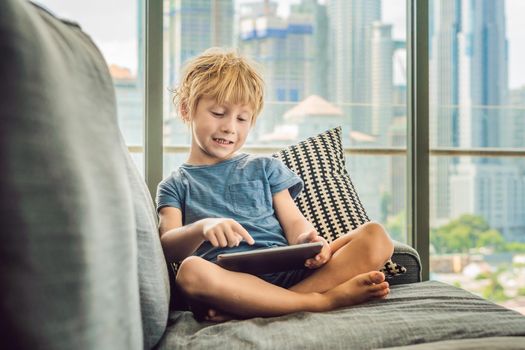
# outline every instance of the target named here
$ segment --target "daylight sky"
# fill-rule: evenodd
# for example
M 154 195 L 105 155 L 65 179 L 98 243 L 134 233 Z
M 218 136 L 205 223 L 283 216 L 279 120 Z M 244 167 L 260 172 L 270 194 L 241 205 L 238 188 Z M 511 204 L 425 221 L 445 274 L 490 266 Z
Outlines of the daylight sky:
M 129 68 L 135 73 L 137 65 L 137 30 L 136 26 L 137 18 L 137 2 L 128 0 L 35 0 L 59 16 L 74 20 L 79 23 L 82 27 L 93 39 L 103 53 L 108 63 L 112 63 Z M 514 88 L 525 86 L 525 29 L 522 22 L 525 15 L 525 0 L 506 0 L 507 26 L 507 37 L 509 41 L 509 87 Z M 383 0 L 383 22 L 393 23 L 393 34 L 395 39 L 405 39 L 405 0 Z M 286 10 L 290 3 L 296 3 L 300 0 L 280 0 L 280 12 L 286 14 Z M 395 64 L 397 80 L 400 81 L 398 64 Z M 254 0 L 240 0 L 245 2 L 249 2 Z

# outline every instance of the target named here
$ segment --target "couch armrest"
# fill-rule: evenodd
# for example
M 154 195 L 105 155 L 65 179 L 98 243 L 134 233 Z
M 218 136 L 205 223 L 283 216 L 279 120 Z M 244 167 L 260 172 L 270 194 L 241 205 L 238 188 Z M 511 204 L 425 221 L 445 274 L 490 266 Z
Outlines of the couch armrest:
M 422 281 L 421 272 L 421 263 L 419 255 L 417 251 L 413 248 L 403 243 L 397 241 L 393 241 L 394 245 L 394 253 L 392 259 L 394 262 L 406 267 L 407 271 L 405 274 L 399 275 L 391 279 L 389 282 L 392 285 L 420 282 Z

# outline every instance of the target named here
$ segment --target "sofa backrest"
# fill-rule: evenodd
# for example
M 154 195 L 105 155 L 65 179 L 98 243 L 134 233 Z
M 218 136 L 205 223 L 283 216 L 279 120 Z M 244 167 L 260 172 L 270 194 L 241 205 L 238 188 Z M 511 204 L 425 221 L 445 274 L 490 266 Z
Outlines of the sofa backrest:
M 115 94 L 105 61 L 93 42 L 77 25 L 59 20 L 45 11 L 23 0 L 1 0 L 0 6 L 0 166 L 2 179 L 0 185 L 0 348 L 99 349 L 131 349 L 150 348 L 160 339 L 166 326 L 169 296 L 166 267 L 157 234 L 154 212 L 143 182 L 132 165 L 117 125 Z

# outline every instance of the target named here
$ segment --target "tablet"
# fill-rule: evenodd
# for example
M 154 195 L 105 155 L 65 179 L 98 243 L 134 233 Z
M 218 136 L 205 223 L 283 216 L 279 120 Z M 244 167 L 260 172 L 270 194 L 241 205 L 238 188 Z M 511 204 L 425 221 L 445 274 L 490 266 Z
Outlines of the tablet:
M 231 271 L 244 272 L 255 274 L 262 274 L 290 270 L 305 269 L 304 263 L 306 259 L 314 257 L 320 252 L 323 246 L 323 242 L 314 242 L 289 246 L 266 248 L 253 250 L 249 251 L 233 253 L 219 254 L 217 258 L 217 264 L 222 267 Z

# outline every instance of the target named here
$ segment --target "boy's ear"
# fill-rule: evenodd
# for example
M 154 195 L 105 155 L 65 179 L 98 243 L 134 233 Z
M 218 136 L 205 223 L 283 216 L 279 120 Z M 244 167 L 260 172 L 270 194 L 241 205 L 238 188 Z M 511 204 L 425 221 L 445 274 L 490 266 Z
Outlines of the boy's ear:
M 185 122 L 189 122 L 190 120 L 189 112 L 188 108 L 187 103 L 181 103 L 180 106 L 180 115 L 183 121 Z

